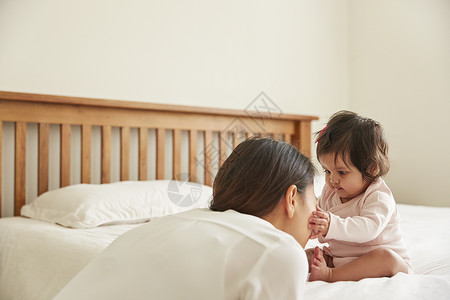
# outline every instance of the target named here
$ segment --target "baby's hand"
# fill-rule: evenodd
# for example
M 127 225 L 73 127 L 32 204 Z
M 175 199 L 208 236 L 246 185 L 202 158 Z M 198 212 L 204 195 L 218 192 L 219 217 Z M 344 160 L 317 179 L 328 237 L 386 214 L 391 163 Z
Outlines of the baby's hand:
M 330 213 L 323 211 L 320 207 L 316 206 L 316 211 L 313 211 L 312 215 L 309 219 L 309 221 L 308 228 L 312 230 L 313 233 L 311 234 L 310 239 L 314 239 L 321 236 L 325 236 L 328 232 L 330 219 Z

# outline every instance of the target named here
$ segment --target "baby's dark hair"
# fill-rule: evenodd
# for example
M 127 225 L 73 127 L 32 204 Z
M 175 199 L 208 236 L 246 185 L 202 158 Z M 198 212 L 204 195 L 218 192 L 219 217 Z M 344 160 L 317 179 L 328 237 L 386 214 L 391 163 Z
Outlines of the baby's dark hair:
M 265 216 L 273 210 L 285 194 L 291 185 L 296 185 L 299 193 L 303 194 L 314 181 L 315 169 L 310 159 L 302 154 L 298 150 L 288 143 L 267 138 L 249 138 L 238 145 L 220 168 L 215 178 L 213 186 L 213 199 L 209 209 L 216 211 L 224 211 L 230 209 L 243 213 L 261 217 Z
M 389 171 L 390 165 L 388 155 L 388 147 L 382 127 L 378 122 L 368 118 L 362 117 L 353 112 L 343 110 L 332 115 L 325 128 L 316 134 L 317 138 L 317 147 L 316 154 L 320 161 L 320 156 L 333 153 L 335 154 L 335 160 L 339 157 L 343 158 L 344 163 L 348 165 L 348 161 L 359 170 L 367 182 L 372 182 L 378 178 L 385 175 Z

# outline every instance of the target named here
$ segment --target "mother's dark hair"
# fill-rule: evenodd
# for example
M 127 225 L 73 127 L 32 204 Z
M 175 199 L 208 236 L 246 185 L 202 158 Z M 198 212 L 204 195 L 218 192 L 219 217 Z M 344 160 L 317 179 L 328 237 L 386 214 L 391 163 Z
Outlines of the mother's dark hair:
M 270 138 L 249 138 L 238 145 L 220 168 L 215 178 L 213 186 L 213 199 L 209 209 L 216 211 L 224 211 L 230 209 L 243 213 L 261 217 L 268 215 L 275 207 L 285 194 L 290 185 L 296 185 L 301 195 L 314 181 L 315 169 L 311 161 L 290 144 L 280 141 L 276 141 Z

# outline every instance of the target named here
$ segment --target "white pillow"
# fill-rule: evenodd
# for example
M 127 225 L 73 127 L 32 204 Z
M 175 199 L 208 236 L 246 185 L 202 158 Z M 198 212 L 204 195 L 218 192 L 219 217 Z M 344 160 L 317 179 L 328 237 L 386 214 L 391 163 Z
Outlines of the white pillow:
M 90 228 L 108 224 L 136 223 L 148 221 L 152 218 L 179 212 L 194 208 L 203 208 L 208 206 L 212 196 L 212 187 L 190 182 L 167 180 L 154 180 L 152 181 L 128 181 L 105 184 L 79 184 L 49 191 L 41 195 L 29 204 L 22 207 L 21 212 L 22 216 L 58 224 L 68 227 L 77 228 Z

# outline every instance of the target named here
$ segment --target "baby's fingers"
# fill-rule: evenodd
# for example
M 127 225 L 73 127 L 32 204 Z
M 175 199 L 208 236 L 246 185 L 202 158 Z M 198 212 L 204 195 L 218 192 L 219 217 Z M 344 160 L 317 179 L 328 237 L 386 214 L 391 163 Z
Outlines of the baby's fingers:
M 328 220 L 324 218 L 312 217 L 310 217 L 308 221 L 310 225 L 311 224 L 316 225 L 321 225 L 326 226 L 328 224 Z
M 308 224 L 308 229 L 312 230 L 311 231 L 310 239 L 314 239 L 324 235 L 323 232 L 325 230 L 325 226 L 323 225 L 319 225 L 311 224 L 312 223 Z
M 315 224 L 309 223 L 308 226 L 308 228 L 312 230 L 317 232 L 321 232 L 321 231 L 325 230 L 326 226 L 325 225 Z
M 327 212 L 321 211 L 313 211 L 312 213 L 313 217 L 315 217 L 328 220 L 329 218 L 329 216 Z
M 309 239 L 315 239 L 321 236 L 321 234 L 322 233 L 319 232 L 315 233 L 311 234 L 311 235 Z
M 310 237 L 310 239 L 315 239 L 321 236 L 323 236 L 323 232 L 321 231 L 313 231 Z

